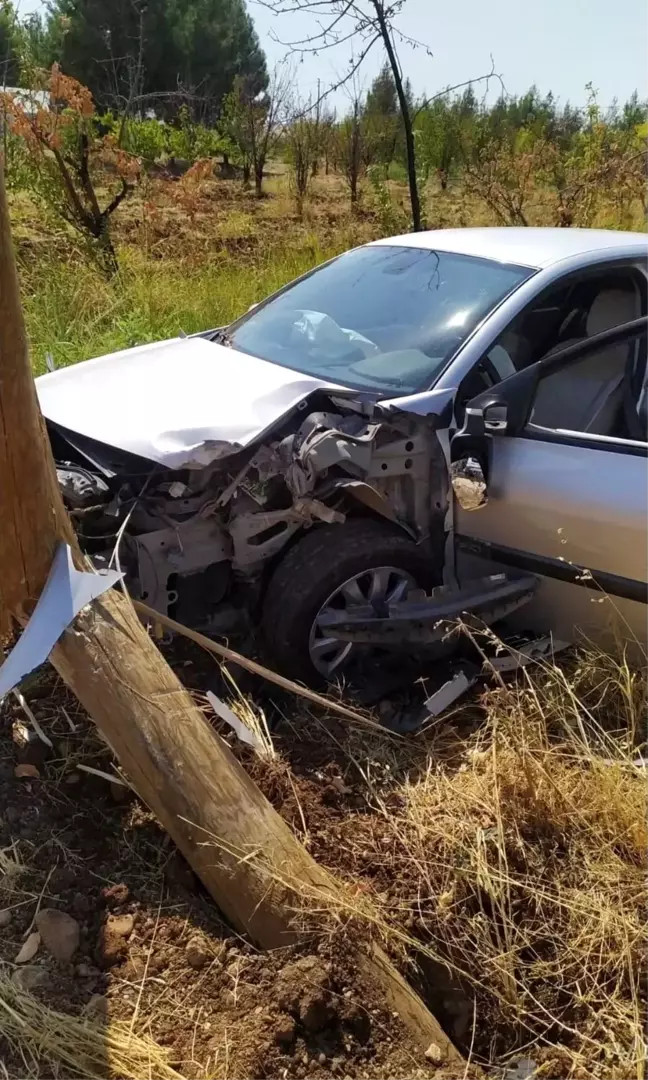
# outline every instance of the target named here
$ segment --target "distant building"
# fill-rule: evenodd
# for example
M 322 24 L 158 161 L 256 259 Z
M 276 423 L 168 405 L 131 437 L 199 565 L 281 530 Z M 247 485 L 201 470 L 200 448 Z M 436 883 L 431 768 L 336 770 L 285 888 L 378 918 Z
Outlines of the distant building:
M 10 87 L 1 87 L 2 91 L 16 100 L 28 115 L 33 116 L 40 110 L 45 109 L 49 110 L 51 107 L 51 100 L 49 91 L 45 90 L 34 90 L 22 88 Z

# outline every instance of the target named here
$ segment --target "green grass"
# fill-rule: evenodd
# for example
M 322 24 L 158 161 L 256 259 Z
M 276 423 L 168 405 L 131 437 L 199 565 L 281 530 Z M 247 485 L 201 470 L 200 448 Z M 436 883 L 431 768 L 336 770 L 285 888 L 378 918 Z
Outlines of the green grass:
M 289 281 L 342 250 L 345 243 L 322 248 L 314 238 L 294 247 L 274 248 L 252 258 L 224 252 L 201 264 L 147 259 L 130 250 L 120 253 L 120 274 L 108 281 L 97 268 L 82 259 L 63 261 L 56 259 L 39 263 L 38 269 L 24 268 L 21 277 L 24 306 L 35 374 L 45 371 L 45 354 L 51 351 L 57 367 L 146 342 L 177 336 L 180 330 L 190 333 L 226 324 L 250 306 Z

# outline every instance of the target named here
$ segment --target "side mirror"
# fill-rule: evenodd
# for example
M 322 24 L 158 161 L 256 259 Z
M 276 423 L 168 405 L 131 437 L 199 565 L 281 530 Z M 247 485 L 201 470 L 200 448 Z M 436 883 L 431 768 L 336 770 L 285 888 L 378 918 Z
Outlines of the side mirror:
M 487 485 L 482 466 L 478 459 L 473 456 L 465 456 L 451 463 L 450 470 L 450 476 L 453 492 L 461 508 L 467 511 L 478 510 L 488 502 Z

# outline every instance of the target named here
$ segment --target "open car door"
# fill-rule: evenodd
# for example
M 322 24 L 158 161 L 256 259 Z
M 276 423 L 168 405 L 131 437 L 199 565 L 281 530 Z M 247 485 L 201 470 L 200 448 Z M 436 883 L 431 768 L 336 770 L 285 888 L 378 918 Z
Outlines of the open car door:
M 516 615 L 519 629 L 548 632 L 572 641 L 579 632 L 606 648 L 623 641 L 642 653 L 647 638 L 648 550 L 648 481 L 646 419 L 646 357 L 648 320 L 644 317 L 572 346 L 521 371 L 473 399 L 466 408 L 464 425 L 451 442 L 457 577 L 463 587 L 471 577 L 502 571 L 536 575 L 540 581 L 533 600 Z

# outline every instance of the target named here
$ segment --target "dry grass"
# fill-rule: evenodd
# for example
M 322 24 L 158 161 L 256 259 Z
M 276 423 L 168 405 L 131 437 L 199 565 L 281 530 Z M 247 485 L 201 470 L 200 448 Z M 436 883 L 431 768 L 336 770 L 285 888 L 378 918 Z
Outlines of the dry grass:
M 500 686 L 485 696 L 486 721 L 466 746 L 462 762 L 438 767 L 430 758 L 401 783 L 402 809 L 399 815 L 379 797 L 375 802 L 393 831 L 393 886 L 384 905 L 384 917 L 394 928 L 411 927 L 424 948 L 444 957 L 475 992 L 481 1025 L 491 1029 L 490 1050 L 481 1038 L 481 1056 L 497 1060 L 513 1043 L 562 1048 L 563 1067 L 546 1051 L 548 1075 L 585 1071 L 588 1075 L 643 1078 L 645 1063 L 643 973 L 646 938 L 646 771 L 635 762 L 645 721 L 646 681 L 622 663 L 589 651 L 569 670 L 547 665 L 521 677 L 517 686 Z
M 22 1065 L 20 1073 L 23 1077 L 58 1076 L 63 1066 L 64 1075 L 92 1079 L 99 1077 L 128 1078 L 132 1080 L 182 1080 L 182 1076 L 170 1066 L 167 1052 L 146 1035 L 132 1034 L 129 1024 L 108 1020 L 104 1025 L 71 1016 L 49 1008 L 34 996 L 19 988 L 8 978 L 0 976 L 0 1031 L 16 1058 Z M 15 1071 L 9 1072 L 5 1063 L 4 1075 L 20 1075 Z
M 432 1008 L 449 1006 L 458 988 L 465 1004 L 454 1035 L 485 1066 L 501 1065 L 521 1051 L 538 1062 L 538 1076 L 644 1080 L 646 1059 L 644 958 L 646 949 L 646 769 L 637 761 L 645 728 L 646 686 L 644 675 L 609 657 L 589 649 L 565 667 L 544 664 L 486 692 L 478 730 L 467 737 L 442 720 L 432 734 L 413 742 L 350 733 L 346 746 L 373 814 L 352 815 L 332 823 L 335 833 L 312 851 L 322 861 L 336 860 L 349 886 L 334 894 L 300 890 L 305 908 L 335 933 L 350 920 L 382 939 L 405 963 L 417 957 L 434 984 L 442 964 L 451 973 L 437 999 L 431 986 Z

